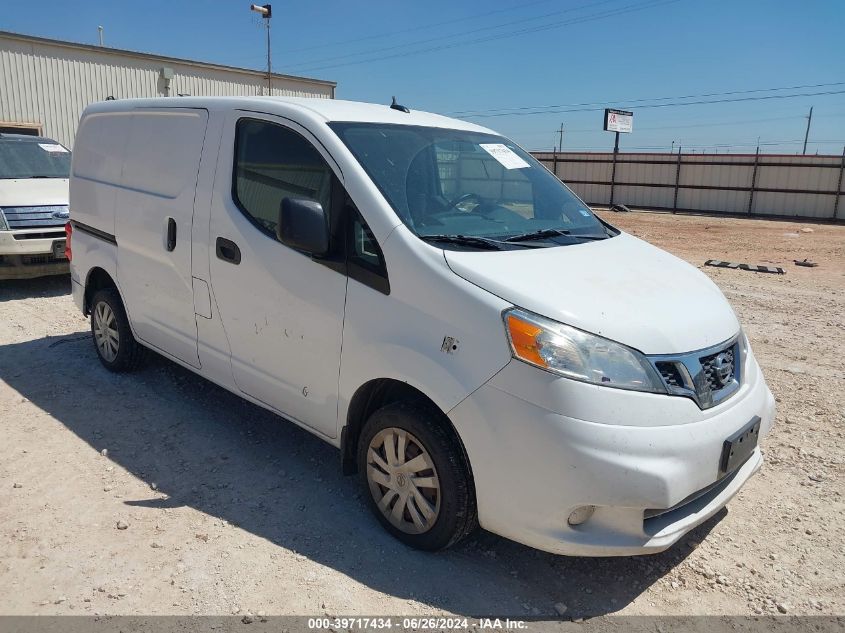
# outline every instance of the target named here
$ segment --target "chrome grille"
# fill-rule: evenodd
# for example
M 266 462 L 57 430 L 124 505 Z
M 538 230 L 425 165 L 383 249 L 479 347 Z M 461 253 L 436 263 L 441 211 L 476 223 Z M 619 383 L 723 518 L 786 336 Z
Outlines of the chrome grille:
M 672 395 L 684 396 L 693 399 L 702 410 L 715 406 L 731 396 L 738 390 L 741 383 L 741 368 L 743 356 L 739 337 L 720 345 L 683 355 L 670 355 L 650 356 L 649 359 L 662 378 L 668 392 Z
M 712 392 L 716 392 L 723 388 L 723 382 L 718 375 L 720 367 L 730 371 L 727 375 L 732 376 L 734 364 L 734 350 L 732 346 L 720 352 L 700 359 L 704 374 L 708 387 Z
M 38 228 L 42 227 L 63 226 L 68 220 L 68 207 L 64 205 L 55 205 L 53 206 L 9 207 L 2 207 L 2 212 L 10 229 Z
M 661 376 L 668 385 L 675 387 L 684 387 L 683 379 L 678 368 L 674 362 L 657 362 L 656 366 Z

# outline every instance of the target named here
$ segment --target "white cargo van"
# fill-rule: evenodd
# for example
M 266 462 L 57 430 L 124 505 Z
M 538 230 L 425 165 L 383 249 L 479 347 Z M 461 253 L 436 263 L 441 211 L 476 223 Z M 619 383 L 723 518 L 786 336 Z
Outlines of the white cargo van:
M 403 108 L 329 100 L 237 97 L 114 101 L 88 106 L 81 120 L 72 163 L 68 239 L 74 300 L 90 320 L 97 353 L 106 369 L 133 370 L 148 348 L 305 428 L 339 448 L 344 472 L 359 472 L 372 512 L 389 532 L 415 548 L 436 549 L 455 543 L 477 526 L 549 552 L 577 555 L 625 555 L 662 551 L 718 511 L 761 466 L 760 440 L 774 423 L 774 401 L 733 310 L 716 286 L 696 268 L 603 222 L 559 180 L 511 141 L 477 125 Z
M 68 219 L 68 182 L 71 154 L 64 146 L 49 138 L 36 136 L 0 133 L 0 280 L 31 278 L 59 274 L 68 274 L 68 261 L 65 255 L 65 225 Z

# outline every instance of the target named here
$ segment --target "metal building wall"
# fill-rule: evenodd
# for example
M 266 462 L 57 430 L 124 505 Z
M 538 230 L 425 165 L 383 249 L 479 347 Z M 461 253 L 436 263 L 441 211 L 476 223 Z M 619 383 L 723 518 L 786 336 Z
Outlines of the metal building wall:
M 588 203 L 601 206 L 612 202 L 640 208 L 666 210 L 716 212 L 733 214 L 845 220 L 845 178 L 845 153 L 841 156 L 760 155 L 711 155 L 618 153 L 568 153 L 535 152 L 535 156 Z
M 0 124 L 32 124 L 40 126 L 43 134 L 71 147 L 82 110 L 90 103 L 112 96 L 116 98 L 160 97 L 168 94 L 161 72 L 163 67 L 171 68 L 174 74 L 169 87 L 169 95 L 183 94 L 217 96 L 256 95 L 267 94 L 266 73 L 119 50 L 64 42 L 0 32 Z M 274 74 L 272 94 L 276 96 L 299 96 L 333 98 L 336 84 L 332 82 Z

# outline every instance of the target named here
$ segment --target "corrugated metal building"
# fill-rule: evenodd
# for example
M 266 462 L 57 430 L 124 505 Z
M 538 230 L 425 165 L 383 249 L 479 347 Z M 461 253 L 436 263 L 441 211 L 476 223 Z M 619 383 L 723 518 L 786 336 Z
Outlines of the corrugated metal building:
M 90 103 L 107 99 L 173 96 L 181 94 L 223 96 L 268 94 L 267 77 L 265 72 L 136 52 L 42 38 L 0 31 L 0 132 L 43 134 L 71 147 L 82 110 Z M 286 75 L 272 74 L 272 95 L 334 98 L 336 82 Z

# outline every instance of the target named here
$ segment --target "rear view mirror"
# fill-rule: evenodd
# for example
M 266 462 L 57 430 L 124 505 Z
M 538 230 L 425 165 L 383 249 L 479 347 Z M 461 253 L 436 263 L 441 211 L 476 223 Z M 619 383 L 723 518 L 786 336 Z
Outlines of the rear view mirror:
M 329 246 L 329 234 L 326 215 L 320 203 L 309 199 L 285 197 L 282 201 L 280 206 L 279 221 L 277 227 L 277 238 L 284 244 L 298 250 L 304 251 L 317 256 L 327 253 Z

